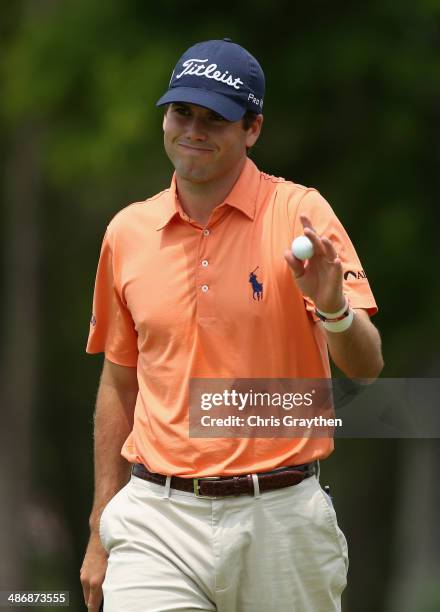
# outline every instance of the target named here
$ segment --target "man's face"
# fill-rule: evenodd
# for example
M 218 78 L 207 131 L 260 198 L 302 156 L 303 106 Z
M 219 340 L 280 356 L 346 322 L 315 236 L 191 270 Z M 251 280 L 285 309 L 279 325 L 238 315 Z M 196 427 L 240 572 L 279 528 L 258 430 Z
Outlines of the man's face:
M 236 169 L 238 164 L 242 164 L 246 156 L 246 148 L 254 145 L 260 133 L 262 122 L 262 115 L 258 116 L 254 124 L 247 130 L 243 130 L 242 121 L 230 122 L 211 110 L 197 105 L 185 103 L 173 103 L 169 107 L 164 117 L 163 124 L 165 149 L 179 177 L 195 183 L 205 183 L 221 177 Z

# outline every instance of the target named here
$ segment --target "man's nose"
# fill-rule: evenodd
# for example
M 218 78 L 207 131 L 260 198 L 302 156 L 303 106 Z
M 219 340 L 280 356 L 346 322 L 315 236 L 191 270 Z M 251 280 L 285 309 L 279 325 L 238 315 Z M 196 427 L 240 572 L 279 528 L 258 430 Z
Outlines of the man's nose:
M 189 140 L 193 140 L 204 141 L 207 139 L 207 123 L 204 118 L 200 117 L 193 116 L 187 125 L 186 136 Z

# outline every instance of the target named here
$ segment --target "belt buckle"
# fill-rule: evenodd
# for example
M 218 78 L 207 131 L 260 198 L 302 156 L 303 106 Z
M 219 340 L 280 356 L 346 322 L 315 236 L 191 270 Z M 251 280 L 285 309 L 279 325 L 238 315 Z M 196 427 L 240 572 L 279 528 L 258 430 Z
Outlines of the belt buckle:
M 213 496 L 203 495 L 199 493 L 200 486 L 199 481 L 202 480 L 218 480 L 221 478 L 217 476 L 212 476 L 210 477 L 205 477 L 195 478 L 193 479 L 194 495 L 199 498 L 212 499 L 216 499 L 219 497 L 217 496 Z

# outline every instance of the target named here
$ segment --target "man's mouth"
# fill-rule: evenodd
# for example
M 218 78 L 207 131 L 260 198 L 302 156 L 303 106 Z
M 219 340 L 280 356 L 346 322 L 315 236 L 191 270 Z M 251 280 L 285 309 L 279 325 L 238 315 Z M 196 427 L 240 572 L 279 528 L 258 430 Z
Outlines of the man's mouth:
M 187 143 L 178 142 L 177 144 L 183 148 L 184 148 L 189 151 L 193 151 L 195 153 L 202 153 L 213 152 L 213 148 L 206 147 L 202 147 L 198 145 L 194 145 Z

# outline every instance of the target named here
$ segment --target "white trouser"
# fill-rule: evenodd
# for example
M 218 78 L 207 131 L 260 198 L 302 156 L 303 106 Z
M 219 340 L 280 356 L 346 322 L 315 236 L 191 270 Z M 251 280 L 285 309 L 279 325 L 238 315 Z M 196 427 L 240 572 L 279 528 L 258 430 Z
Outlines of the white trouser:
M 104 586 L 104 612 L 193 612 L 197 610 L 225 612 L 332 612 L 341 610 L 341 594 L 346 584 L 348 560 L 346 539 L 338 526 L 334 509 L 315 476 L 307 478 L 301 484 L 259 494 L 206 499 L 151 483 L 132 475 L 130 482 L 108 503 L 101 517 L 100 532 L 102 543 L 110 555 Z

